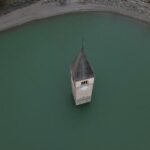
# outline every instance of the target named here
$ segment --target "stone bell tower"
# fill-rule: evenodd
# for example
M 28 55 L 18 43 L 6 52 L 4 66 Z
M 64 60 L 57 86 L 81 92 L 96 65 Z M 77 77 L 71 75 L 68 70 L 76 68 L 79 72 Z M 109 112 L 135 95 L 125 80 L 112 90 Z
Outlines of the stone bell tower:
M 72 91 L 76 106 L 77 105 L 78 105 L 86 103 L 91 102 L 92 90 L 93 90 L 94 80 L 94 74 L 92 69 L 88 61 L 84 52 L 84 50 L 83 45 L 79 53 L 71 67 L 71 79 Z

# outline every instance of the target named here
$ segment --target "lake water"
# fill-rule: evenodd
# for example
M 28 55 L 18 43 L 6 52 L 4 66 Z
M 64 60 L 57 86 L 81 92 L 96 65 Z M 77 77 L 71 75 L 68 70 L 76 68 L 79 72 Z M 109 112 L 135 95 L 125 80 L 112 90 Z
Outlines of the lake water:
M 150 26 L 116 15 L 92 13 L 84 14 L 73 14 L 61 16 L 34 22 L 0 33 L 0 149 L 3 150 L 150 150 Z M 85 52 L 94 70 L 95 76 L 95 84 L 92 99 L 92 103 L 75 107 L 71 91 L 70 76 L 70 65 L 80 50 L 82 36 L 85 40 Z

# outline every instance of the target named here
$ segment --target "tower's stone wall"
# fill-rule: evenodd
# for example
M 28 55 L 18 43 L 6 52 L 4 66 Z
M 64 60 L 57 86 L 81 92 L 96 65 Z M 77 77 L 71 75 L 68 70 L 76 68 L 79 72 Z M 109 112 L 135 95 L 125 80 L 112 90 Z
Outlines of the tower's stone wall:
M 83 98 L 90 97 L 92 94 L 93 86 L 94 82 L 94 78 L 89 78 L 91 79 L 87 79 L 76 82 L 76 100 L 79 100 Z M 80 83 L 84 81 L 88 81 L 88 84 L 84 85 L 80 85 L 82 84 Z
M 75 82 L 75 84 L 72 79 L 71 77 L 72 88 L 72 92 L 75 100 L 76 105 L 77 105 L 89 102 L 91 101 L 91 99 L 93 88 L 94 82 L 94 78 L 87 79 Z M 80 84 L 84 81 L 87 81 L 88 83 L 84 85 Z
M 74 99 L 76 99 L 76 90 L 75 85 L 73 81 L 73 80 L 71 75 L 71 80 L 72 92 Z

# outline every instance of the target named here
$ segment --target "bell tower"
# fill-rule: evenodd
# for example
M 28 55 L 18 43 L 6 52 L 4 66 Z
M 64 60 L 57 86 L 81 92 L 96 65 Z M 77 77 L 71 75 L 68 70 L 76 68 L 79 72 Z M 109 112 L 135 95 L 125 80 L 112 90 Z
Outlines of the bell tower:
M 91 102 L 92 90 L 93 90 L 94 80 L 94 74 L 92 69 L 88 61 L 84 52 L 84 48 L 83 45 L 79 53 L 71 67 L 71 81 L 72 91 L 76 106 L 77 105 L 78 105 L 86 103 Z

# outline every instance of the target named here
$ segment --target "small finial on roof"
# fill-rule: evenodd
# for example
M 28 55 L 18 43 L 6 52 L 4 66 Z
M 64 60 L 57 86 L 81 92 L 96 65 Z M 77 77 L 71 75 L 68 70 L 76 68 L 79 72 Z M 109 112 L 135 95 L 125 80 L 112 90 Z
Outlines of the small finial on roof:
M 82 45 L 81 50 L 84 50 L 84 38 L 82 38 Z
M 92 69 L 88 61 L 84 52 L 84 39 L 82 39 L 82 46 L 78 56 L 77 56 L 72 65 L 71 69 L 72 73 L 73 81 L 78 81 L 86 79 L 93 77 L 94 77 L 94 74 Z

